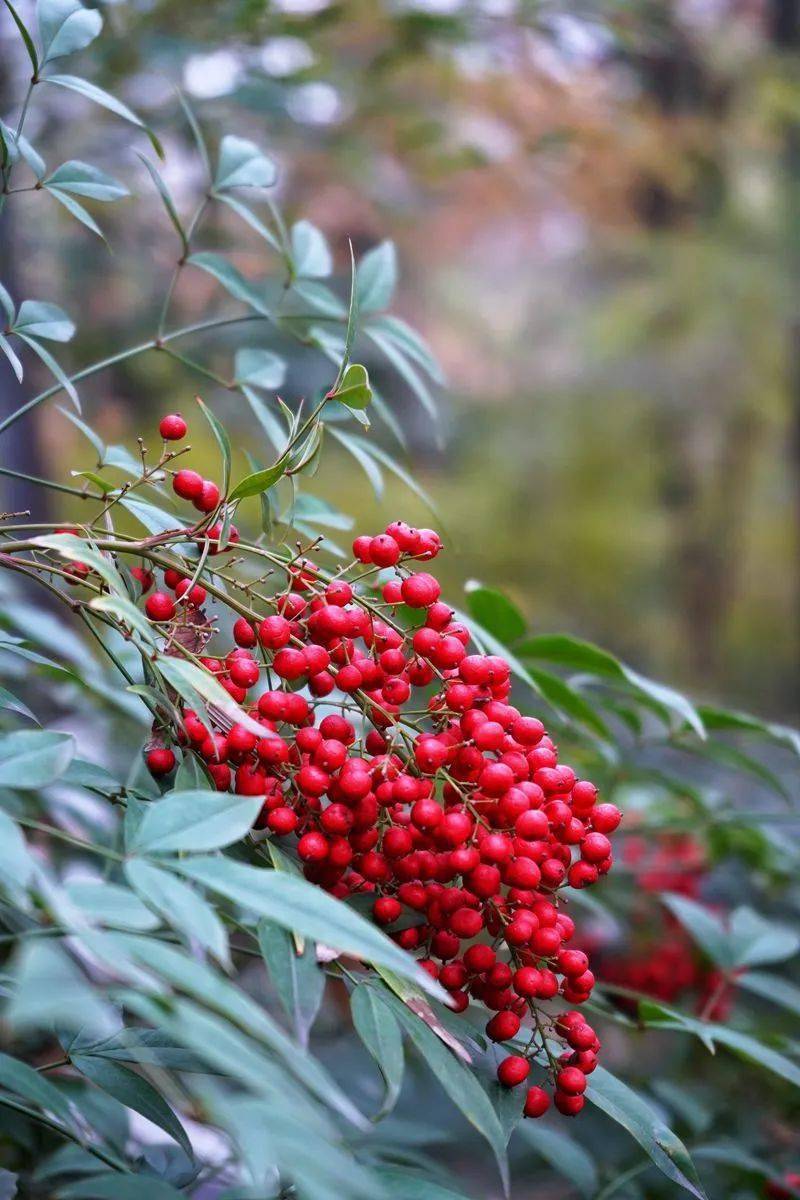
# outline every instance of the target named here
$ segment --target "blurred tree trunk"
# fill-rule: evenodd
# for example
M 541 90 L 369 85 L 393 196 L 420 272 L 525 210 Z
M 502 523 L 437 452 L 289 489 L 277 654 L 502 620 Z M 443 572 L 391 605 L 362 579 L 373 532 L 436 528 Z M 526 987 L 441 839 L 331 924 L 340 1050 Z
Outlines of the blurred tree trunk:
M 24 473 L 39 476 L 45 474 L 36 418 L 30 416 L 10 427 L 0 437 L 0 464 Z M 0 280 L 18 304 L 22 297 L 23 285 L 18 256 L 20 230 L 12 202 L 6 202 L 0 217 Z M 0 476 L 0 510 L 11 512 L 30 510 L 37 512 L 37 519 L 47 520 L 48 498 L 46 490 L 21 479 Z M 4 419 L 21 405 L 31 386 L 26 364 L 25 389 L 21 388 L 4 356 L 0 356 L 0 419 Z M 14 94 L 16 73 L 10 60 L 13 52 L 9 44 L 0 42 L 0 114 L 8 114 L 18 97 Z
M 785 237 L 791 294 L 787 336 L 787 385 L 790 408 L 790 464 L 793 476 L 795 503 L 795 520 L 797 533 L 795 575 L 797 581 L 798 641 L 800 645 L 800 120 L 788 114 L 783 125 L 786 233 Z M 790 79 L 796 79 L 800 64 L 800 0 L 770 0 L 770 37 L 778 52 L 787 58 L 786 69 Z M 795 709 L 800 712 L 800 663 L 798 663 Z

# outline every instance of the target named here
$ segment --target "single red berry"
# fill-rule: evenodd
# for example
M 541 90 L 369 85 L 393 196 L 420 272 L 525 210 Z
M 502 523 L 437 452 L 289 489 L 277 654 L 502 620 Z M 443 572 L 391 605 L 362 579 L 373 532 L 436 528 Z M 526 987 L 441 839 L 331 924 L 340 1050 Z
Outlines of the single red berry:
M 145 761 L 148 769 L 154 777 L 161 777 L 167 775 L 174 769 L 176 762 L 175 755 L 171 749 L 163 747 L 155 747 L 147 752 Z
M 516 1036 L 519 1031 L 521 1023 L 519 1016 L 508 1010 L 496 1013 L 486 1025 L 487 1036 L 492 1040 L 498 1042 L 508 1041 Z
M 539 1118 L 550 1108 L 550 1098 L 545 1090 L 537 1086 L 533 1086 L 528 1089 L 524 1107 L 524 1116 L 531 1118 Z
M 513 1088 L 525 1081 L 530 1071 L 530 1065 L 527 1059 L 518 1055 L 511 1055 L 503 1060 L 498 1066 L 497 1075 L 499 1081 L 504 1087 Z
M 204 480 L 199 494 L 192 499 L 195 508 L 202 512 L 207 513 L 213 512 L 219 505 L 221 493 L 217 484 L 209 480 Z
M 159 433 L 164 440 L 170 441 L 183 439 L 186 435 L 188 427 L 185 420 L 178 414 L 171 414 L 162 418 L 159 425 Z
M 145 605 L 146 614 L 153 622 L 163 622 L 171 620 L 175 615 L 175 604 L 171 597 L 165 593 L 157 591 L 148 596 Z
M 201 475 L 191 469 L 181 469 L 173 476 L 173 490 L 181 498 L 193 501 L 201 496 L 203 489 L 204 481 Z

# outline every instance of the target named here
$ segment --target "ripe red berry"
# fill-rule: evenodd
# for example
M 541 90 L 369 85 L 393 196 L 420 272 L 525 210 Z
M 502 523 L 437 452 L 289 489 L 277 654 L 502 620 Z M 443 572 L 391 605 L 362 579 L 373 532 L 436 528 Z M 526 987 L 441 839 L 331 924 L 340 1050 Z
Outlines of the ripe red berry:
M 497 1013 L 491 1018 L 486 1027 L 487 1036 L 492 1040 L 498 1042 L 503 1042 L 516 1037 L 521 1025 L 520 1018 L 513 1012 L 506 1010 Z
M 423 572 L 409 576 L 401 585 L 401 593 L 404 602 L 411 607 L 418 608 L 427 608 L 438 600 L 441 590 L 438 582 L 432 575 Z
M 167 775 L 174 769 L 176 762 L 175 755 L 171 749 L 164 747 L 155 747 L 147 752 L 146 757 L 146 765 L 151 774 L 155 777 L 161 777 Z
M 153 622 L 165 622 L 171 620 L 175 615 L 176 609 L 175 604 L 171 597 L 165 593 L 157 591 L 148 596 L 145 605 L 146 614 Z
M 497 1071 L 498 1080 L 504 1086 L 510 1088 L 516 1087 L 527 1079 L 530 1071 L 530 1065 L 527 1059 L 518 1055 L 511 1055 L 503 1060 L 499 1065 Z
M 204 482 L 203 478 L 195 471 L 188 469 L 181 469 L 173 476 L 173 489 L 179 497 L 192 501 L 198 499 L 202 494 Z
M 531 1118 L 539 1118 L 550 1108 L 550 1097 L 541 1087 L 533 1086 L 528 1089 L 524 1107 L 524 1116 Z
M 187 424 L 180 414 L 170 414 L 162 418 L 159 425 L 159 432 L 162 438 L 169 441 L 180 440 L 186 436 L 187 430 Z

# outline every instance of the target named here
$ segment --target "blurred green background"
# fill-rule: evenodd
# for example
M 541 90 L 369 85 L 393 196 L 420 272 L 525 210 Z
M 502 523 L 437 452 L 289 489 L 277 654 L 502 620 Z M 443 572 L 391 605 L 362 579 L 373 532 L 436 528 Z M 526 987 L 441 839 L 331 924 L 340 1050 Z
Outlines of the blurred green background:
M 520 0 L 224 0 L 214 3 L 120 0 L 102 5 L 108 26 L 97 80 L 138 108 L 165 138 L 167 179 L 182 212 L 190 211 L 203 182 L 174 88 L 181 86 L 213 138 L 232 126 L 266 147 L 282 167 L 276 196 L 291 218 L 308 217 L 330 237 L 345 293 L 350 237 L 358 254 L 386 236 L 398 243 L 402 284 L 396 309 L 429 339 L 447 375 L 438 422 L 394 376 L 390 399 L 409 440 L 409 459 L 438 507 L 451 552 L 441 562 L 452 597 L 468 577 L 507 589 L 537 631 L 568 631 L 599 642 L 644 670 L 708 698 L 790 719 L 800 716 L 800 303 L 800 3 L 796 0 L 705 0 L 527 4 Z M 175 237 L 158 203 L 113 205 L 101 218 L 114 254 L 42 195 L 5 231 L 2 274 L 28 296 L 83 297 L 78 336 L 61 358 L 72 370 L 151 332 L 175 254 Z M 195 378 L 164 355 L 149 354 L 82 387 L 86 410 L 107 440 L 131 440 L 166 409 L 190 407 Z M 84 101 L 55 89 L 31 117 L 30 136 L 54 162 L 86 155 L 143 193 L 151 186 L 119 125 L 83 121 Z M 437 524 L 399 482 L 377 506 L 366 477 L 332 444 L 311 490 L 328 497 L 370 532 L 394 516 Z M 60 479 L 69 467 L 91 466 L 91 449 L 51 403 L 15 432 L 10 458 L 22 469 Z M 201 319 L 220 299 L 212 280 L 193 271 L 181 281 L 173 321 Z M 26 81 L 9 20 L 0 39 L 0 108 L 9 109 Z M 242 451 L 255 441 L 244 400 L 210 384 L 204 397 L 228 416 Z M 332 382 L 321 356 L 317 374 L 293 369 L 282 392 L 289 401 Z M 195 355 L 224 377 L 230 370 L 228 345 L 219 334 Z M 236 262 L 245 275 L 265 274 L 264 244 L 255 237 Z M 202 238 L 205 249 L 227 247 L 227 219 L 214 215 Z M 7 410 L 20 402 L 11 372 L 2 366 L 0 400 Z M 5 489 L 5 508 L 42 505 L 17 485 Z

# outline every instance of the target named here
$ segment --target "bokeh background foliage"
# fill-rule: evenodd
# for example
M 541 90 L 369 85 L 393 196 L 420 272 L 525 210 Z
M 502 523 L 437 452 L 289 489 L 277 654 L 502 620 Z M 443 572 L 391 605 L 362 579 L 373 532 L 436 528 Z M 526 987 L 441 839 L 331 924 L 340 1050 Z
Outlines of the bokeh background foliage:
M 86 486 L 68 470 L 129 463 L 119 448 L 200 389 L 233 438 L 235 480 L 274 456 L 239 380 L 258 363 L 257 397 L 318 398 L 335 376 L 347 311 L 351 248 L 375 265 L 376 315 L 389 304 L 434 346 L 399 356 L 381 315 L 357 344 L 380 401 L 365 449 L 334 422 L 295 519 L 320 517 L 333 543 L 396 514 L 429 523 L 421 487 L 440 511 L 452 551 L 441 563 L 451 597 L 472 577 L 492 582 L 464 599 L 474 618 L 517 658 L 531 710 L 545 714 L 576 763 L 626 810 L 626 834 L 614 880 L 580 914 L 607 974 L 595 1007 L 614 1078 L 597 1077 L 594 1108 L 575 1125 L 522 1123 L 511 1140 L 512 1196 L 671 1197 L 691 1189 L 711 1195 L 796 1195 L 798 1048 L 796 792 L 798 530 L 798 11 L 795 0 L 758 4 L 323 3 L 104 4 L 104 37 L 77 39 L 74 69 L 140 114 L 158 140 L 67 86 L 38 88 L 24 132 L 46 161 L 50 185 L 7 198 L 0 221 L 0 276 L 17 305 L 24 296 L 61 305 L 77 328 L 37 311 L 45 361 L 25 350 L 22 388 L 10 367 L 0 373 L 3 417 L 56 378 L 152 338 L 181 243 L 204 188 L 204 164 L 178 84 L 217 156 L 223 133 L 253 140 L 265 153 L 247 166 L 291 222 L 309 220 L 287 253 L 272 213 L 261 205 L 277 247 L 222 202 L 203 214 L 201 247 L 237 268 L 220 283 L 218 258 L 179 272 L 165 329 L 207 321 L 237 295 L 253 308 L 286 290 L 286 273 L 316 316 L 248 336 L 222 327 L 192 343 L 190 364 L 153 347 L 79 383 L 84 418 L 112 455 L 91 447 L 62 393 L 4 430 L 4 509 L 76 521 L 87 504 L 69 491 L 44 493 L 19 474 Z M 382 1103 L 373 1063 L 352 1034 L 347 993 L 334 962 L 329 986 L 278 929 L 266 930 L 238 982 L 147 935 L 162 921 L 126 885 L 114 856 L 135 843 L 135 818 L 120 827 L 107 801 L 124 795 L 132 812 L 158 796 L 136 767 L 143 712 L 58 614 L 10 588 L 3 609 L 7 729 L 0 745 L 4 816 L 5 945 L 26 944 L 5 965 L 13 1033 L 0 1067 L 7 1195 L 281 1195 L 500 1196 L 490 1152 L 458 1112 L 464 1077 L 450 1051 L 413 1027 L 398 1108 L 369 1136 L 349 1106 L 372 1112 Z M 27 154 L 12 138 L 31 67 L 9 11 L 0 24 L 6 154 Z M 397 1012 L 380 1010 L 381 1050 L 375 1054 L 372 1000 L 356 1001 L 356 1026 L 397 1100 L 403 1063 Z M 106 881 L 87 875 L 86 855 L 36 825 L 105 847 Z M 108 1037 L 109 999 L 122 1002 L 151 1032 Z M 198 898 L 195 924 L 225 962 L 228 932 Z M 47 925 L 77 930 L 87 973 L 54 949 Z M 32 788 L 20 793 L 20 726 L 37 737 Z M 87 1180 L 97 1151 L 147 1178 Z M 479 1032 L 439 1013 L 472 1048 L 476 1079 L 489 1079 Z M 192 1071 L 214 1043 L 233 1089 Z M 52 176 L 57 164 L 79 159 L 106 173 L 88 181 Z M 213 473 L 219 447 L 193 434 L 197 457 Z M 173 1108 L 183 1113 L 197 1155 L 193 1166 Z M 518 1114 L 490 1092 L 506 1132 Z M 650 682 L 652 675 L 693 692 L 702 704 Z M 171 198 L 165 202 L 136 149 L 149 159 Z M 74 204 L 103 228 L 111 258 Z M 57 1008 L 59 1042 L 41 1035 Z M 33 6 L 18 4 L 21 21 L 34 30 Z M 427 1061 L 455 1105 L 433 1090 Z M 147 970 L 160 979 L 162 1002 L 147 985 Z M 287 958 L 301 998 L 287 993 Z M 25 726 L 29 705 L 47 729 Z M 17 175 L 33 188 L 31 158 Z

